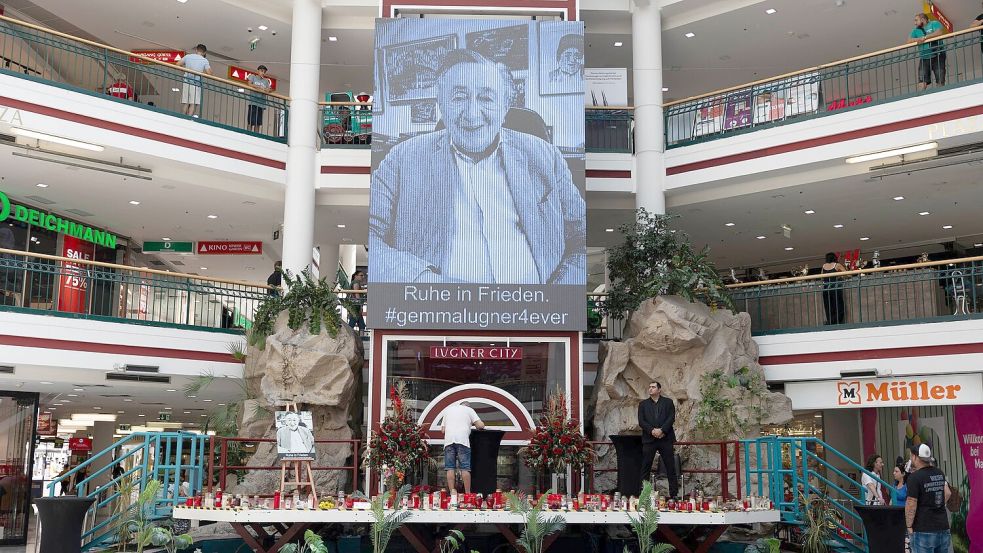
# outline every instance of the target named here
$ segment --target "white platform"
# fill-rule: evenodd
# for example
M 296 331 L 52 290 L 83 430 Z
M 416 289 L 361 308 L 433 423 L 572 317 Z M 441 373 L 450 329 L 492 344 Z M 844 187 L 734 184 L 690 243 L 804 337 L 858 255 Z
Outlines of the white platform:
M 238 523 L 289 523 L 293 522 L 312 523 L 373 523 L 372 513 L 364 510 L 242 510 L 175 507 L 172 516 L 176 519 Z M 780 512 L 773 510 L 760 511 L 701 513 L 660 512 L 659 524 L 672 525 L 722 525 L 779 522 Z M 407 523 L 431 524 L 493 524 L 498 523 L 519 524 L 523 522 L 521 515 L 506 511 L 435 511 L 411 510 Z M 579 512 L 543 511 L 544 516 L 560 515 L 569 524 L 627 524 L 630 516 L 639 516 L 635 513 L 620 512 Z

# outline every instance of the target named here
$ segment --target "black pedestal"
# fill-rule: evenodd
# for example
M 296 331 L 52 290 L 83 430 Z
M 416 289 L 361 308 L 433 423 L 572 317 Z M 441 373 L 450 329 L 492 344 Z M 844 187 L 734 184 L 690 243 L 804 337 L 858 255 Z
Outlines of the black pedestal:
M 642 482 L 641 468 L 642 460 L 642 443 L 640 434 L 614 435 L 609 436 L 615 448 L 617 457 L 617 473 L 618 491 L 624 496 L 632 496 L 637 497 L 641 494 Z
M 487 495 L 495 491 L 497 484 L 497 462 L 500 444 L 505 432 L 500 430 L 473 430 L 470 436 L 472 469 L 471 474 L 472 483 L 471 492 Z
M 892 553 L 904 551 L 904 541 L 906 533 L 904 515 L 904 507 L 896 506 L 877 506 L 855 505 L 855 510 L 860 516 L 866 532 L 869 553 Z
M 85 514 L 94 502 L 95 498 L 75 497 L 45 497 L 33 499 L 38 511 L 39 521 L 41 526 L 40 543 L 40 553 L 81 553 L 81 538 Z

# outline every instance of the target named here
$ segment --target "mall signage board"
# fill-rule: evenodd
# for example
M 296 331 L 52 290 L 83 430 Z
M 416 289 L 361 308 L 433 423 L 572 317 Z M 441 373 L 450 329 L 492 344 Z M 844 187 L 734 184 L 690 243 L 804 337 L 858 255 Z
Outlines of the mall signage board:
M 156 61 L 167 63 L 176 63 L 185 57 L 186 52 L 181 50 L 133 50 L 132 53 L 138 56 L 130 56 L 129 61 L 136 63 L 150 63 L 143 57 L 152 59 Z
M 789 382 L 785 384 L 785 394 L 792 399 L 792 406 L 794 410 L 852 408 L 866 408 L 937 405 L 962 405 L 983 403 L 983 373 L 961 374 L 862 379 L 846 379 L 808 382 Z
M 230 80 L 248 83 L 248 76 L 258 74 L 256 71 L 253 71 L 233 65 L 228 67 L 228 77 Z M 269 81 L 270 85 L 270 90 L 274 92 L 277 90 L 277 79 L 266 74 L 263 78 Z
M 520 347 L 479 347 L 457 346 L 430 346 L 430 358 L 435 359 L 482 360 L 521 360 L 523 356 L 523 349 Z
M 109 248 L 116 249 L 117 237 L 111 233 L 100 230 L 65 219 L 53 214 L 13 203 L 4 193 L 0 191 L 0 223 L 11 218 L 18 221 L 40 227 L 81 240 Z
M 195 251 L 201 255 L 261 255 L 263 244 L 261 241 L 198 241 Z
M 69 447 L 70 451 L 75 452 L 88 452 L 92 451 L 92 438 L 69 438 Z
M 144 242 L 141 250 L 145 253 L 194 253 L 194 242 L 161 241 L 163 242 Z
M 375 48 L 374 132 L 402 137 L 392 148 L 373 148 L 369 219 L 369 264 L 372 269 L 367 320 L 377 329 L 550 331 L 586 330 L 586 233 L 584 123 L 584 25 L 578 21 L 376 19 Z M 481 94 L 483 126 L 471 124 L 465 103 Z M 379 133 L 372 142 L 380 145 L 386 141 Z

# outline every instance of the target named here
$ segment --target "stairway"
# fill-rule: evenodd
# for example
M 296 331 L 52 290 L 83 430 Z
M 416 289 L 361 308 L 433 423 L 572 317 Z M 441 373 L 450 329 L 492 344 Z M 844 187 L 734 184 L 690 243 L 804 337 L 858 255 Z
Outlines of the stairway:
M 186 498 L 180 494 L 179 487 L 185 481 L 189 483 L 191 495 L 202 489 L 207 458 L 206 446 L 209 436 L 185 432 L 141 432 L 128 435 L 104 450 L 94 454 L 84 462 L 50 483 L 44 493 L 54 497 L 57 483 L 67 487 L 71 482 L 75 494 L 97 500 L 87 514 L 82 539 L 83 550 L 86 551 L 116 543 L 120 526 L 132 518 L 136 508 L 135 499 L 146 487 L 148 482 L 156 480 L 161 482 L 161 492 L 147 506 L 146 516 L 151 519 L 161 519 L 169 516 L 174 505 L 183 504 Z M 111 476 L 118 465 L 125 470 L 116 477 Z M 94 467 L 104 464 L 102 468 L 92 471 Z
M 862 466 L 817 438 L 799 437 L 764 436 L 758 439 L 742 440 L 747 493 L 769 497 L 780 512 L 784 523 L 807 527 L 810 506 L 830 505 L 837 520 L 828 544 L 832 550 L 853 553 L 867 553 L 868 545 L 860 517 L 854 510 L 854 505 L 865 505 L 867 492 L 858 481 L 865 472 L 872 476 L 894 496 L 894 487 L 881 480 Z

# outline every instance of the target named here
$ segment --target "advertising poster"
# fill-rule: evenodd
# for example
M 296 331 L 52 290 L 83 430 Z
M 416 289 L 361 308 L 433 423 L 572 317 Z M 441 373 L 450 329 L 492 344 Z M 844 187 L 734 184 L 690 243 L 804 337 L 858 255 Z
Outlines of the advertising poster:
M 628 73 L 626 68 L 587 68 L 584 73 L 587 90 L 585 97 L 585 105 L 589 107 L 594 106 L 628 106 Z
M 725 129 L 730 130 L 745 127 L 750 125 L 752 121 L 752 109 L 751 90 L 736 93 L 729 96 L 726 107 L 724 119 Z
M 367 315 L 375 328 L 525 330 L 585 330 L 586 238 L 583 49 L 582 22 L 469 20 L 441 19 L 379 19 L 376 24 L 376 58 L 383 64 L 376 73 L 369 228 L 370 294 Z
M 57 423 L 52 413 L 40 413 L 38 417 L 36 433 L 40 436 L 55 436 L 57 433 Z
M 697 108 L 694 129 L 692 136 L 698 137 L 723 131 L 725 104 L 726 106 L 725 98 L 720 97 L 708 100 Z
M 277 457 L 279 461 L 315 460 L 315 445 L 313 432 L 312 413 L 308 411 L 281 411 L 276 413 L 277 445 Z
M 962 508 L 952 515 L 952 527 L 954 542 L 963 534 L 969 543 L 968 553 L 983 553 L 983 451 L 983 405 L 969 405 L 954 407 L 954 416 L 957 436 L 965 465 L 968 482 L 952 482 L 958 486 L 964 500 Z M 976 489 L 976 494 L 970 491 Z
M 88 273 L 89 267 L 88 265 L 65 262 L 60 281 L 58 301 L 58 310 L 62 312 L 83 313 L 87 312 Z M 62 256 L 67 258 L 91 261 L 94 256 L 94 245 L 66 233 L 63 237 Z

